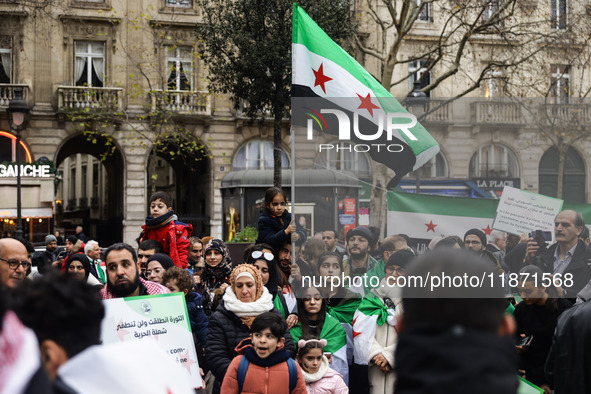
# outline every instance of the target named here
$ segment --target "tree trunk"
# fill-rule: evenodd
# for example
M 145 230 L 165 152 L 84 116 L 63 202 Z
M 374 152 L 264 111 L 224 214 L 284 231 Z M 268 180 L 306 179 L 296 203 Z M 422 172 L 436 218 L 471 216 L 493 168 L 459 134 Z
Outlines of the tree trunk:
M 370 224 L 376 226 L 380 231 L 380 235 L 384 238 L 386 221 L 384 219 L 386 215 L 386 193 L 385 189 L 388 182 L 387 167 L 380 163 L 374 163 L 373 174 L 373 181 L 372 196 L 370 204 Z
M 273 183 L 275 187 L 281 188 L 282 184 L 282 176 L 281 171 L 282 167 L 281 156 L 282 151 L 281 144 L 281 134 L 282 118 L 281 111 L 275 111 L 274 120 L 274 151 L 273 155 L 274 161 L 274 166 Z M 293 167 L 294 158 L 292 158 L 292 171 L 296 169 Z
M 557 189 L 557 193 L 556 197 L 561 200 L 563 196 L 564 168 L 566 152 L 568 148 L 568 146 L 561 144 L 561 146 L 557 146 L 558 154 L 558 168 Z

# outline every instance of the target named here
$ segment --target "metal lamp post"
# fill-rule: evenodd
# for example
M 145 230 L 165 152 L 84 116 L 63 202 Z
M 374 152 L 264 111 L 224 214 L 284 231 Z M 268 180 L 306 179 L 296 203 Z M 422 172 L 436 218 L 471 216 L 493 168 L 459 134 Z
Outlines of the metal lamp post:
M 22 212 L 21 211 L 21 159 L 21 131 L 25 129 L 28 120 L 29 108 L 22 96 L 22 89 L 18 88 L 14 90 L 14 97 L 10 102 L 7 111 L 8 120 L 10 127 L 16 134 L 16 158 L 17 168 L 16 172 L 17 176 L 17 213 L 16 238 L 20 240 L 23 239 Z
M 412 113 L 419 118 L 425 111 L 425 107 L 427 104 L 428 97 L 425 93 L 421 91 L 420 83 L 418 80 L 414 82 L 414 89 L 410 94 L 408 98 L 409 103 L 409 107 L 413 108 Z M 415 182 L 415 193 L 418 194 L 420 193 L 420 179 L 419 168 L 415 172 L 416 179 Z

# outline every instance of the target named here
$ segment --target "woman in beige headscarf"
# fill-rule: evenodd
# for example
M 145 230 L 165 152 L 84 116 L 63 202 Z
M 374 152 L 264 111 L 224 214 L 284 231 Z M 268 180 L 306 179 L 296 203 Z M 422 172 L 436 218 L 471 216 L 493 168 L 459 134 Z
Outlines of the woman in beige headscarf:
M 250 327 L 254 318 L 262 313 L 272 311 L 281 316 L 280 312 L 273 308 L 273 297 L 264 285 L 260 272 L 253 264 L 242 264 L 235 267 L 230 276 L 230 285 L 227 289 L 209 323 L 206 351 L 206 359 L 216 379 L 213 392 L 219 394 L 222 380 L 231 361 L 237 354 L 235 348 L 241 341 L 250 336 Z M 295 348 L 289 330 L 285 334 L 285 348 L 293 355 Z

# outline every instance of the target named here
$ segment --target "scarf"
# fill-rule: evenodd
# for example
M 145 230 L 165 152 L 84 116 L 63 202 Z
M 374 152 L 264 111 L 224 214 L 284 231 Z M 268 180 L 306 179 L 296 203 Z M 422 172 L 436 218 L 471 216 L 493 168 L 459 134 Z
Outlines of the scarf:
M 329 363 L 327 358 L 323 354 L 322 359 L 322 361 L 318 371 L 316 373 L 312 374 L 307 372 L 302 368 L 301 369 L 302 374 L 306 383 L 313 383 L 323 378 L 328 370 L 329 368 Z
M 215 290 L 220 287 L 222 283 L 229 283 L 229 277 L 232 271 L 232 263 L 229 251 L 227 247 L 223 241 L 217 239 L 213 239 L 208 242 L 204 248 L 204 256 L 208 250 L 213 249 L 222 253 L 223 257 L 222 261 L 214 267 L 210 266 L 206 261 L 201 277 L 202 281 L 203 289 L 206 294 L 210 294 Z
M 270 367 L 286 361 L 291 357 L 288 351 L 283 347 L 279 348 L 274 352 L 265 358 L 260 358 L 257 354 L 254 348 L 251 344 L 244 349 L 244 355 L 248 360 L 256 365 L 263 367 Z
M 245 303 L 239 300 L 230 286 L 225 291 L 224 297 L 223 295 L 224 306 L 226 310 L 233 313 L 237 316 L 250 328 L 255 317 L 265 312 L 270 312 L 273 308 L 273 300 L 271 295 L 268 290 L 264 287 L 262 296 L 254 302 Z
M 165 214 L 156 218 L 154 218 L 151 216 L 147 216 L 145 220 L 146 228 L 150 229 L 153 228 L 158 228 L 174 220 L 178 220 L 178 217 L 175 215 L 173 209 Z

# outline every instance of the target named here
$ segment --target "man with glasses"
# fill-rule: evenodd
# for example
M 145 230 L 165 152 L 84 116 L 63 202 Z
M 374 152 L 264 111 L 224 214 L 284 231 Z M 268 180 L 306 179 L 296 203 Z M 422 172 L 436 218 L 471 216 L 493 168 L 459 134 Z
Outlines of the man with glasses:
M 9 238 L 0 239 L 0 285 L 12 288 L 16 287 L 23 282 L 27 272 L 31 265 L 26 248 L 20 241 Z
M 500 274 L 505 272 L 502 268 L 497 258 L 486 248 L 487 244 L 486 236 L 484 232 L 479 229 L 474 228 L 467 231 L 464 236 L 464 243 L 467 250 L 470 250 L 478 254 L 486 259 L 490 260 L 493 265 Z

